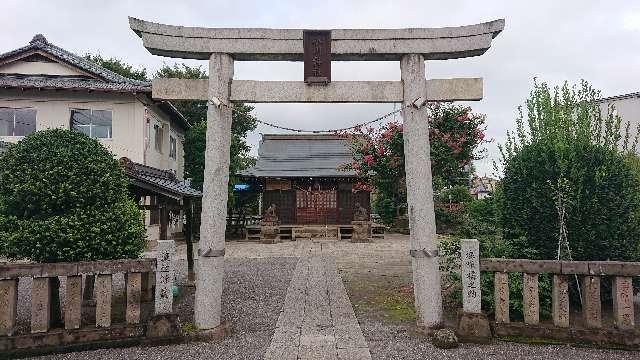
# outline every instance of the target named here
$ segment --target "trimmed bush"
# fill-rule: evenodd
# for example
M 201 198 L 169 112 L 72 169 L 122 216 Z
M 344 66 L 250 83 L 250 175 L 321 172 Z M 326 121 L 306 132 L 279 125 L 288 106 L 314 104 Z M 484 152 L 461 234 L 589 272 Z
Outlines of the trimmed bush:
M 557 258 L 558 234 L 558 218 L 554 186 L 562 177 L 571 185 L 565 190 L 566 206 L 565 223 L 573 260 L 638 260 L 638 247 L 640 236 L 637 217 L 640 206 L 639 185 L 634 174 L 625 162 L 624 156 L 601 145 L 578 144 L 566 149 L 562 154 L 573 160 L 566 163 L 562 176 L 559 170 L 558 157 L 554 149 L 542 144 L 531 144 L 525 146 L 511 158 L 505 170 L 505 176 L 502 183 L 504 193 L 503 214 L 505 237 L 513 242 L 516 252 L 510 256 L 540 259 L 553 259 Z
M 37 132 L 24 138 L 5 153 L 0 162 L 0 254 L 12 259 L 27 259 L 39 262 L 53 262 L 134 258 L 141 254 L 145 246 L 145 229 L 142 217 L 135 203 L 128 195 L 128 180 L 122 168 L 110 152 L 97 141 L 75 131 L 58 129 Z

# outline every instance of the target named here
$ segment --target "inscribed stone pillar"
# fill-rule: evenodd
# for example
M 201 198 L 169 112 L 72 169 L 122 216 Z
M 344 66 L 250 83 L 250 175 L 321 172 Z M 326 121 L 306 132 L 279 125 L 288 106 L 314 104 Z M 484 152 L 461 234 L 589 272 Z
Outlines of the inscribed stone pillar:
M 31 333 L 47 332 L 49 330 L 50 318 L 50 305 L 49 278 L 45 277 L 38 277 L 33 278 L 31 299 Z
M 510 323 L 509 306 L 509 299 L 510 295 L 509 288 L 509 274 L 504 272 L 495 272 L 494 275 L 494 287 L 495 317 L 495 321 L 499 323 Z
M 538 274 L 523 273 L 523 309 L 524 321 L 526 324 L 535 325 L 539 324 L 539 297 L 538 278 Z
M 18 279 L 1 279 L 0 284 L 0 336 L 13 335 L 15 329 L 17 312 L 18 288 Z
M 596 276 L 585 276 L 582 280 L 583 307 L 582 311 L 586 328 L 602 328 L 601 313 L 600 281 L 600 277 Z
M 111 317 L 112 309 L 111 311 L 112 299 L 112 274 L 97 274 L 95 280 L 96 306 L 96 327 L 106 328 L 111 326 Z
M 552 300 L 552 305 L 553 321 L 555 326 L 567 328 L 569 327 L 569 299 L 568 284 L 566 276 L 554 274 L 553 277 Z
M 209 99 L 216 98 L 221 102 L 221 107 L 210 101 L 208 107 L 204 178 L 198 262 L 198 274 L 196 278 L 196 291 L 194 308 L 195 312 L 194 317 L 195 323 L 198 328 L 203 330 L 215 328 L 220 324 L 222 286 L 224 267 L 224 256 L 210 256 L 213 252 L 219 254 L 224 250 L 228 189 L 232 111 L 230 104 L 230 87 L 233 76 L 233 60 L 229 54 L 213 53 L 210 58 L 209 65 Z
M 142 274 L 138 272 L 133 273 L 126 273 L 126 320 L 128 324 L 138 324 L 140 321 L 141 297 L 141 292 Z
M 66 297 L 64 309 L 64 321 L 65 329 L 79 329 L 81 326 L 81 315 L 82 293 L 82 275 L 75 276 L 67 276 L 66 281 Z
M 443 312 L 440 279 L 439 262 L 435 240 L 436 233 L 432 183 L 429 136 L 428 111 L 426 105 L 418 108 L 413 105 L 414 101 L 420 98 L 427 99 L 424 56 L 416 54 L 408 54 L 401 57 L 401 77 L 403 84 L 403 108 L 402 115 L 403 119 L 405 160 L 407 195 L 410 232 L 410 250 L 426 250 L 429 256 L 412 257 L 413 278 L 415 302 L 418 313 L 418 325 L 423 325 L 429 328 L 434 328 L 441 325 Z
M 613 296 L 614 318 L 615 325 L 618 329 L 625 330 L 636 328 L 635 327 L 633 293 L 632 278 L 630 277 L 615 277 L 613 281 L 613 290 L 612 288 Z
M 463 311 L 467 313 L 481 313 L 481 298 L 480 279 L 479 256 L 479 244 L 478 240 L 472 239 L 463 239 L 461 242 L 461 255 L 462 275 L 463 297 Z
M 175 251 L 175 242 L 172 240 L 159 240 L 156 250 L 156 254 L 157 258 L 156 263 L 156 270 L 155 303 L 155 314 L 169 314 L 173 312 L 173 289 L 175 273 L 174 267 Z

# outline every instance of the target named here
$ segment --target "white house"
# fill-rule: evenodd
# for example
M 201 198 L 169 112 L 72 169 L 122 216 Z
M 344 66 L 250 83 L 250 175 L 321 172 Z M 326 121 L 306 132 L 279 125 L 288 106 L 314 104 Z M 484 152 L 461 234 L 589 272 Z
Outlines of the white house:
M 600 105 L 603 112 L 605 115 L 607 112 L 607 108 L 611 105 L 615 106 L 615 111 L 622 119 L 623 123 L 630 122 L 630 132 L 632 136 L 636 135 L 638 126 L 640 123 L 640 92 L 626 94 L 613 96 L 604 98 L 600 100 Z
M 117 158 L 125 157 L 142 166 L 159 170 L 168 170 L 169 175 L 163 175 L 154 185 L 155 178 L 148 178 L 149 186 L 162 189 L 168 177 L 181 182 L 184 172 L 183 149 L 184 134 L 189 127 L 187 120 L 171 103 L 155 101 L 151 98 L 151 83 L 130 79 L 105 69 L 75 54 L 49 43 L 43 35 L 38 34 L 25 46 L 0 55 L 0 142 L 10 143 L 18 141 L 24 136 L 39 130 L 50 128 L 63 128 L 74 129 L 97 139 L 114 153 Z M 150 239 L 158 239 L 158 214 L 149 214 L 148 221 Z M 170 186 L 169 193 L 175 195 L 172 200 L 181 199 L 181 195 L 177 190 L 185 187 Z

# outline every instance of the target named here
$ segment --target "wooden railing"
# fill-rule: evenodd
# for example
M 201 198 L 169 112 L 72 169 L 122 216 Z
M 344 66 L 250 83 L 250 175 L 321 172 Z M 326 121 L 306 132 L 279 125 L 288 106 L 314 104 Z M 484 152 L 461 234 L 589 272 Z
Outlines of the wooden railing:
M 594 261 L 587 262 L 577 261 L 557 261 L 514 259 L 480 259 L 479 263 L 480 271 L 494 273 L 494 331 L 496 336 L 527 336 L 584 342 L 609 343 L 636 347 L 640 346 L 640 334 L 635 325 L 632 278 L 640 275 L 640 262 Z M 509 311 L 509 273 L 523 273 L 523 323 L 511 323 Z M 538 278 L 540 274 L 552 274 L 552 324 L 541 324 Z M 601 277 L 612 277 L 613 327 L 604 328 L 601 295 Z M 575 326 L 576 319 L 570 316 L 569 284 L 577 278 L 580 282 L 580 289 L 582 297 L 581 326 Z
M 159 241 L 157 258 L 63 263 L 0 263 L 0 351 L 11 351 L 41 347 L 62 346 L 76 343 L 105 341 L 145 336 L 150 319 L 146 319 L 147 323 L 142 323 L 141 310 L 141 302 L 152 301 L 155 315 L 172 313 L 173 259 L 175 248 L 173 241 Z M 113 274 L 125 274 L 125 324 L 112 324 Z M 95 325 L 83 326 L 82 315 L 83 311 L 83 276 L 85 284 L 94 278 L 95 310 Z M 62 278 L 66 281 L 64 311 L 62 315 L 63 328 L 51 329 L 53 308 L 59 301 L 53 288 L 59 284 L 57 280 Z M 30 334 L 17 333 L 17 306 L 31 306 Z M 31 304 L 18 304 L 18 296 L 19 282 L 26 278 L 32 278 Z M 93 294 L 85 294 L 89 299 Z M 155 297 L 153 292 L 155 286 Z

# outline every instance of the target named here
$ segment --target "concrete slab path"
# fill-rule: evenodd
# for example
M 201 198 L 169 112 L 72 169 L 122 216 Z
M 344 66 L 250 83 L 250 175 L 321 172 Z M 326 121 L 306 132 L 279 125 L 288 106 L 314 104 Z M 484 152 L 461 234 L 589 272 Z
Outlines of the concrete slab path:
M 298 360 L 317 359 L 340 360 L 370 360 L 371 356 L 341 278 L 338 274 L 334 257 L 319 255 L 320 251 L 310 248 L 308 253 L 300 258 L 286 296 L 283 309 L 278 319 L 277 326 L 269 348 L 265 355 L 265 360 Z

